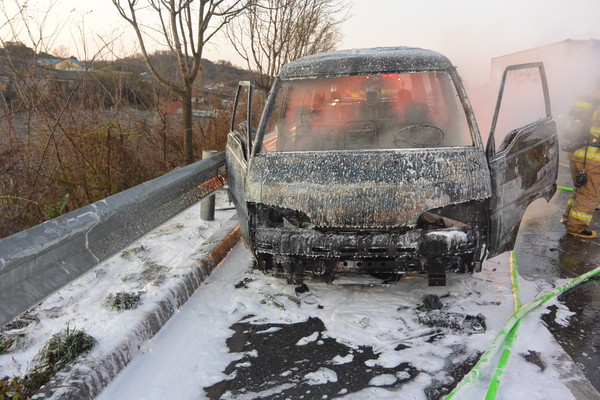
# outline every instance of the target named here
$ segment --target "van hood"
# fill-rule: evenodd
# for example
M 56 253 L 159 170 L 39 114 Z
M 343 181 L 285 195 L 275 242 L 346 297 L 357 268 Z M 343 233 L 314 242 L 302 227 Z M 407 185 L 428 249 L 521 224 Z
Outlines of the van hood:
M 420 214 L 426 210 L 473 200 L 485 199 L 491 196 L 489 168 L 482 149 L 474 147 L 454 147 L 431 149 L 343 151 L 313 152 L 277 152 L 257 154 L 252 160 L 249 169 L 249 178 L 246 190 L 248 202 L 300 211 L 308 216 L 312 225 L 317 227 L 361 229 L 415 226 Z

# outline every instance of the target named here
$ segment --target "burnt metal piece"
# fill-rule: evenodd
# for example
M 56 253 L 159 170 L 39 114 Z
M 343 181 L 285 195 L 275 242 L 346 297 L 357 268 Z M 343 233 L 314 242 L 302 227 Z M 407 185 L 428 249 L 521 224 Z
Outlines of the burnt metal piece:
M 426 295 L 423 299 L 423 304 L 425 308 L 426 309 L 433 310 L 438 309 L 436 310 L 440 310 L 443 308 L 443 304 L 437 295 Z
M 428 282 L 429 286 L 446 286 L 446 281 L 445 264 L 443 260 L 437 258 L 432 260 L 427 263 L 427 270 Z
M 303 284 L 295 288 L 295 292 L 297 295 L 300 294 L 308 292 L 310 290 L 306 284 Z
M 522 357 L 527 361 L 538 366 L 539 367 L 541 372 L 542 372 L 546 369 L 547 365 L 546 364 L 543 360 L 541 356 L 541 354 L 536 351 L 528 350 L 528 354 L 522 354 Z
M 486 331 L 485 317 L 481 313 L 474 316 L 451 312 L 446 312 L 439 310 L 432 310 L 428 311 L 419 311 L 417 312 L 419 323 L 426 326 L 440 328 L 445 328 L 472 334 L 482 333 Z

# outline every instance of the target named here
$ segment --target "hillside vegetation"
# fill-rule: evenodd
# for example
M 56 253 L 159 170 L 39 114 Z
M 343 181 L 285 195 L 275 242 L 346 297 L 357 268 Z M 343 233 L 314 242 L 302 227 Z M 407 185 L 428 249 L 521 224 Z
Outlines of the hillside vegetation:
M 94 62 L 59 58 L 47 53 L 38 53 L 18 43 L 7 43 L 0 51 L 0 91 L 2 101 L 0 105 L 0 237 L 4 237 L 159 176 L 181 165 L 182 155 L 180 107 L 176 100 L 153 81 L 140 56 L 111 61 Z M 250 73 L 223 61 L 215 62 L 202 60 L 202 78 L 197 80 L 194 101 L 194 109 L 211 111 L 208 117 L 195 117 L 193 128 L 194 157 L 199 160 L 203 149 L 224 150 L 232 100 L 238 80 L 250 79 Z M 153 54 L 159 67 L 172 72 L 173 57 L 164 51 Z M 69 68 L 59 69 L 61 62 Z

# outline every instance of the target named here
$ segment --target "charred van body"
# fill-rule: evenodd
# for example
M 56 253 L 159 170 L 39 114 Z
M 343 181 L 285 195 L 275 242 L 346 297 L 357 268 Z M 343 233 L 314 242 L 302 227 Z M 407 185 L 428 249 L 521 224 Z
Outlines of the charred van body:
M 431 285 L 445 284 L 446 271 L 472 272 L 480 270 L 482 260 L 513 248 L 521 219 L 526 207 L 540 196 L 549 200 L 555 192 L 558 161 L 556 128 L 551 116 L 543 67 L 537 63 L 507 68 L 504 81 L 511 71 L 533 70 L 538 73 L 543 113 L 524 126 L 510 130 L 500 138 L 495 133 L 504 85 L 501 89 L 487 146 L 483 144 L 472 109 L 456 69 L 446 57 L 433 51 L 400 47 L 330 52 L 302 58 L 285 66 L 274 84 L 258 127 L 253 129 L 251 84 L 240 84 L 227 148 L 227 162 L 229 186 L 239 216 L 241 230 L 261 269 L 285 273 L 291 283 L 299 283 L 305 274 L 321 275 L 330 280 L 339 272 L 360 272 L 378 274 L 427 273 Z

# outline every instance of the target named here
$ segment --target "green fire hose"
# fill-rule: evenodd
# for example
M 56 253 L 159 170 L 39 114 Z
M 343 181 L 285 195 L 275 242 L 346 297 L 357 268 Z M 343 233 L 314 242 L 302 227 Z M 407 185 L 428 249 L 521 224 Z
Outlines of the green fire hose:
M 503 373 L 510 357 L 511 348 L 515 338 L 521 319 L 532 310 L 550 300 L 597 275 L 600 274 L 600 267 L 581 275 L 566 283 L 560 286 L 543 296 L 523 306 L 519 307 L 520 303 L 518 296 L 519 289 L 518 285 L 517 276 L 516 257 L 514 251 L 511 254 L 511 278 L 513 289 L 513 295 L 515 299 L 515 308 L 518 308 L 509 319 L 488 350 L 482 356 L 478 362 L 449 395 L 444 398 L 448 400 L 452 399 L 461 391 L 465 390 L 469 385 L 473 383 L 487 371 L 492 365 L 492 360 L 497 357 L 498 352 L 502 350 L 502 354 L 491 382 L 486 395 L 486 400 L 490 400 L 494 399 L 498 391 L 499 385 L 499 379 Z
M 575 189 L 563 186 L 557 186 L 558 189 L 569 192 L 573 192 L 574 190 Z
M 508 334 L 504 348 L 494 375 L 489 386 L 486 396 L 486 400 L 495 399 L 500 383 L 500 378 L 503 374 L 506 366 L 510 358 L 514 341 L 515 341 L 517 332 L 520 325 L 520 320 L 518 320 Z M 518 275 L 516 257 L 516 253 L 512 250 L 510 260 L 510 273 L 514 303 L 514 310 L 515 314 L 521 307 L 520 292 L 518 281 Z

